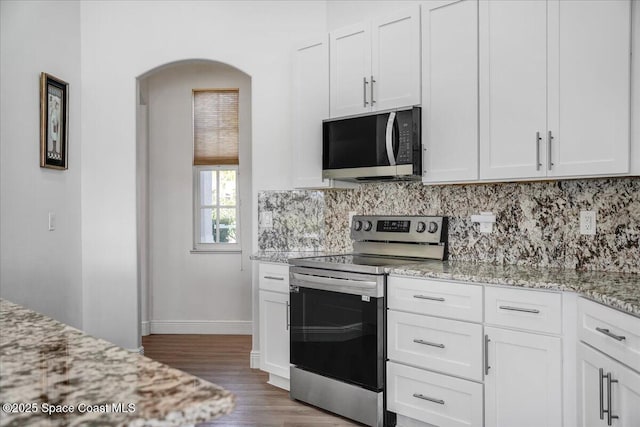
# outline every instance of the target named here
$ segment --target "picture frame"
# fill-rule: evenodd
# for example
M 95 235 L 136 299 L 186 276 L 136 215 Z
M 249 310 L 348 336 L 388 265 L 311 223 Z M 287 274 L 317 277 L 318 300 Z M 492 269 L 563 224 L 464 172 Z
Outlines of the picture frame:
M 68 83 L 47 73 L 42 72 L 40 78 L 40 167 L 64 170 L 68 169 L 68 96 L 69 94 Z

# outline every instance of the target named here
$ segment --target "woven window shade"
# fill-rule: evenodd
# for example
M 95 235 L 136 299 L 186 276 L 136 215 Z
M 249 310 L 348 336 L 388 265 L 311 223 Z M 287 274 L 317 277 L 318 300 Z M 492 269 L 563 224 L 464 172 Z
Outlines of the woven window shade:
M 213 89 L 211 90 L 193 90 L 193 98 L 194 118 L 193 122 L 194 130 L 194 165 L 239 165 L 238 142 L 238 89 Z

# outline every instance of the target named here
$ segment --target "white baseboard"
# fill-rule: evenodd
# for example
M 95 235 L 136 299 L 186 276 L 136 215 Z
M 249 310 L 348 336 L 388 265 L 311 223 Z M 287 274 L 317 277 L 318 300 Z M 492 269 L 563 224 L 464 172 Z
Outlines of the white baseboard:
M 178 320 L 154 320 L 150 322 L 150 334 L 209 334 L 232 335 L 252 335 L 252 321 L 218 321 L 198 320 L 194 321 Z
M 252 350 L 250 353 L 250 368 L 253 369 L 260 369 L 260 353 L 261 352 Z
M 142 322 L 141 323 L 141 334 L 142 336 L 146 336 L 151 334 L 151 329 L 150 322 L 148 321 L 144 321 Z

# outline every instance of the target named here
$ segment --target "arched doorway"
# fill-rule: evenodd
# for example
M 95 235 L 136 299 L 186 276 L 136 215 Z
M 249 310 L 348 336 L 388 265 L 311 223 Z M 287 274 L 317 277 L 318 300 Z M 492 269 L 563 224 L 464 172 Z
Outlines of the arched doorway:
M 251 195 L 251 77 L 237 68 L 220 62 L 205 60 L 186 60 L 160 66 L 140 76 L 137 82 L 137 201 L 139 282 L 141 307 L 140 312 L 142 335 L 157 333 L 251 334 L 251 271 L 249 257 L 251 249 L 252 200 Z M 238 89 L 238 118 L 239 160 L 237 180 L 238 231 L 240 251 L 198 250 L 194 245 L 194 193 L 199 183 L 193 167 L 193 89 Z

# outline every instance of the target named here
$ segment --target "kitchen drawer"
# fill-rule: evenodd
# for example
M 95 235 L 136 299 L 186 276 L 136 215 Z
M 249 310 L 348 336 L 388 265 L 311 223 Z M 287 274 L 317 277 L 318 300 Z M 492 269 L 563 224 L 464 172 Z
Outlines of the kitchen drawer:
M 482 349 L 483 342 L 482 325 L 389 310 L 387 319 L 388 359 L 453 375 L 470 378 L 475 380 L 482 381 Z
M 640 372 L 640 318 L 627 314 L 583 298 L 578 298 L 578 335 L 579 339 L 603 352 L 613 358 Z
M 560 293 L 546 292 L 512 288 L 503 288 L 486 286 L 485 291 L 485 323 L 490 324 L 556 334 L 562 334 L 562 297 Z
M 259 263 L 259 289 L 285 293 L 289 293 L 289 264 Z
M 389 411 L 440 427 L 456 427 L 483 426 L 483 384 L 451 377 L 387 361 L 387 407 Z
M 482 286 L 462 284 L 424 279 L 393 276 L 388 278 L 388 308 L 397 310 L 477 322 L 482 322 Z

